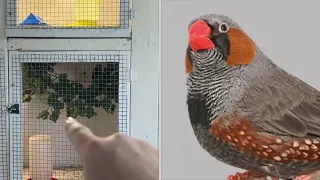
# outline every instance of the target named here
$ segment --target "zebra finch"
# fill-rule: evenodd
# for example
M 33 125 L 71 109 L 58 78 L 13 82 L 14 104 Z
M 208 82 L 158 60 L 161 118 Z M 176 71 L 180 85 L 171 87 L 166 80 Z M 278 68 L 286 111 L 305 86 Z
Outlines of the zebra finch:
M 185 65 L 188 76 L 187 81 L 187 102 L 189 118 L 195 135 L 200 145 L 212 156 L 220 161 L 232 166 L 248 170 L 244 173 L 239 173 L 229 176 L 228 179 L 249 179 L 269 176 L 273 178 L 291 179 L 298 178 L 305 180 L 310 179 L 312 173 L 320 169 L 320 92 L 298 78 L 283 70 L 268 57 L 233 19 L 221 14 L 206 14 L 192 20 L 188 28 L 189 36 Z

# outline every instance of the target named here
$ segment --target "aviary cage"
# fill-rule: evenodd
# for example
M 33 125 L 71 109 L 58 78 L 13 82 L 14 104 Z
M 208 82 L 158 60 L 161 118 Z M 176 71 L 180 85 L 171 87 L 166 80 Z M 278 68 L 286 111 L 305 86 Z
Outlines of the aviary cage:
M 9 104 L 10 140 L 10 165 L 11 179 L 17 180 L 38 179 L 44 180 L 51 177 L 61 180 L 83 180 L 83 173 L 79 159 L 65 133 L 63 124 L 67 116 L 71 116 L 87 126 L 98 136 L 106 136 L 116 132 L 129 133 L 129 106 L 130 84 L 127 78 L 127 71 L 130 66 L 130 51 L 77 51 L 71 52 L 67 51 L 55 52 L 25 52 L 11 51 L 8 58 L 9 90 Z M 6 150 L 1 151 L 1 149 L 7 147 L 5 142 L 7 125 L 1 124 L 0 138 L 4 142 L 0 144 L 0 153 L 1 159 L 6 159 Z M 6 90 L 0 86 L 0 93 Z M 2 82 L 5 76 L 0 76 L 0 81 Z M 0 176 L 7 173 L 2 173 L 0 164 Z M 0 67 L 4 69 L 3 59 Z M 4 71 L 0 70 L 1 75 L 4 75 Z M 1 114 L 0 118 L 6 115 Z M 7 122 L 4 119 L 1 123 Z
M 120 38 L 125 37 L 131 37 L 131 31 L 130 26 L 132 13 L 130 0 L 45 0 L 7 0 L 6 25 L 6 33 L 7 37 L 87 37 L 116 37 Z
M 9 174 L 8 167 L 8 162 L 9 158 L 8 153 L 9 155 L 8 135 L 7 112 L 6 106 L 7 102 L 7 88 L 6 84 L 7 76 L 5 68 L 6 68 L 5 54 L 0 52 L 0 109 L 0 159 L 0 180 L 7 180 L 9 176 L 7 175 Z
M 33 50 L 12 49 L 16 45 L 10 45 L 8 55 L 0 55 L 0 96 L 0 104 L 2 108 L 0 114 L 0 180 L 28 180 L 43 180 L 54 178 L 61 180 L 83 180 L 83 172 L 79 159 L 64 131 L 64 122 L 68 116 L 74 117 L 92 130 L 94 134 L 104 137 L 115 132 L 129 133 L 130 82 L 128 78 L 128 72 L 130 68 L 131 20 L 133 13 L 131 9 L 131 0 L 6 0 L 6 34 L 10 42 L 15 41 L 23 42 L 16 38 L 21 37 L 25 40 L 35 37 L 46 38 L 54 38 L 46 44 L 35 45 Z M 67 50 L 63 48 L 53 50 L 47 47 L 60 47 L 59 43 L 53 44 L 59 39 L 69 42 L 66 38 L 87 38 L 81 43 L 88 43 L 77 50 L 77 44 L 69 44 L 74 48 Z M 96 45 L 89 44 L 98 38 L 110 38 L 102 46 L 95 50 Z M 110 42 L 122 43 L 124 38 L 126 42 L 126 48 L 117 50 L 116 46 L 106 45 Z M 37 39 L 30 41 L 36 44 Z

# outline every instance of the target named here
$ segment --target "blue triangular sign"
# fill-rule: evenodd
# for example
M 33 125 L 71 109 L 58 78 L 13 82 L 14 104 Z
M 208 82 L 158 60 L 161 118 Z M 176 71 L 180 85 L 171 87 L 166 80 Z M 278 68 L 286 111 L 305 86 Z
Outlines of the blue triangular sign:
M 47 25 L 47 23 L 39 16 L 37 16 L 32 13 L 30 13 L 28 17 L 22 22 L 21 21 L 20 25 Z

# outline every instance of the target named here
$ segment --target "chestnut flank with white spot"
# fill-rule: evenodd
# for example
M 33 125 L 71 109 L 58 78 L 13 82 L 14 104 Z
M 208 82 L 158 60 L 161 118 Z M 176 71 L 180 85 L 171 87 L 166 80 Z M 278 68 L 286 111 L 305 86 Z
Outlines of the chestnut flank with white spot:
M 210 130 L 209 128 L 209 133 L 214 136 L 219 138 L 231 144 L 235 148 L 244 152 L 248 154 L 257 156 L 264 159 L 276 161 L 285 163 L 291 162 L 295 162 L 299 160 L 314 161 L 320 161 L 320 145 L 319 140 L 315 139 L 299 138 L 290 139 L 286 138 L 281 138 L 278 136 L 273 136 L 271 135 L 267 136 L 257 132 L 255 127 L 251 124 L 249 120 L 243 118 L 236 123 L 231 124 L 225 127 L 221 127 L 223 119 L 218 119 L 213 121 Z

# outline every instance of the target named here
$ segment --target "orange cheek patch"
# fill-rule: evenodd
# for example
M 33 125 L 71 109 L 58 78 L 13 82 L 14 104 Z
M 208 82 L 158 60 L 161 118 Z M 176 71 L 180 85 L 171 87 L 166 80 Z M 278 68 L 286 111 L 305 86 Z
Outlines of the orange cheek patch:
M 238 29 L 232 28 L 231 27 L 228 33 L 227 32 L 230 42 L 230 55 L 228 56 L 227 63 L 229 65 L 244 65 L 248 64 L 254 59 L 256 52 L 256 47 L 254 43 L 248 36 Z
M 186 51 L 185 61 L 185 65 L 186 71 L 187 74 L 191 72 L 192 70 L 192 65 L 187 53 Z
M 227 128 L 219 126 L 229 117 L 224 117 L 213 121 L 213 122 L 209 131 L 210 134 L 223 140 L 229 143 L 236 149 L 243 152 L 248 154 L 257 156 L 263 159 L 267 159 L 273 161 L 288 163 L 289 162 L 295 162 L 299 160 L 306 160 L 310 162 L 320 162 L 320 144 L 319 140 L 310 138 L 301 138 L 283 139 L 280 137 L 270 135 L 266 136 L 257 132 L 255 126 L 252 125 L 248 119 L 239 117 L 236 124 L 234 123 L 227 126 Z

